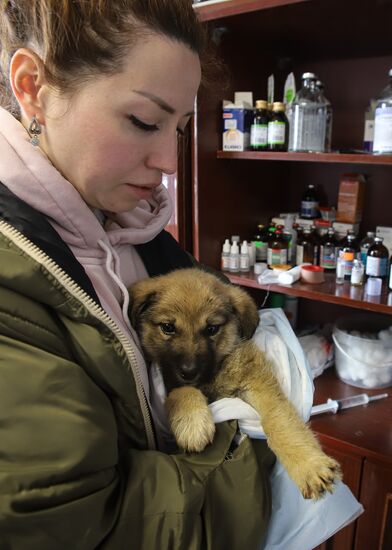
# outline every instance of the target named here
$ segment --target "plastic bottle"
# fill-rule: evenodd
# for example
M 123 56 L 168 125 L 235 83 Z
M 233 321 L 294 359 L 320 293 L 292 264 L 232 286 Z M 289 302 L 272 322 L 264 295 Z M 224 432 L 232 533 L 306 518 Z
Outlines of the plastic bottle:
M 388 250 L 383 244 L 383 237 L 375 236 L 373 243 L 368 250 L 366 266 L 366 275 L 380 278 L 385 279 L 387 276 L 388 265 L 388 261 L 389 255 Z
M 370 247 L 374 242 L 375 233 L 372 231 L 368 231 L 365 237 L 361 240 L 360 245 L 361 260 L 366 268 L 367 256 L 368 250 Z
M 392 154 L 392 69 L 390 69 L 388 73 L 389 79 L 389 83 L 382 91 L 380 95 L 375 109 L 374 130 L 373 154 Z
M 229 267 L 229 271 L 234 272 L 239 272 L 240 268 L 240 256 L 238 242 L 234 241 L 231 246 L 230 252 Z
M 335 236 L 335 232 L 333 228 L 329 228 L 326 235 L 321 238 L 320 245 L 320 258 L 319 265 L 323 267 L 325 271 L 330 272 L 334 271 L 336 268 L 336 250 L 337 242 Z
M 256 151 L 267 150 L 268 144 L 268 125 L 269 121 L 268 106 L 267 101 L 261 100 L 257 100 L 255 112 L 250 131 L 250 148 Z
M 319 201 L 316 192 L 314 184 L 309 184 L 302 195 L 300 213 L 301 217 L 305 219 L 316 219 L 319 215 Z
M 225 239 L 225 241 L 223 245 L 221 257 L 221 268 L 224 272 L 225 271 L 229 270 L 230 262 L 230 248 L 231 248 L 229 239 Z
M 340 285 L 345 283 L 344 282 L 344 267 L 343 252 L 340 250 L 337 257 L 336 264 L 336 284 Z
M 289 147 L 289 151 L 306 152 L 325 152 L 327 125 L 327 105 L 321 102 L 319 91 L 316 86 L 317 77 L 313 73 L 307 72 L 302 75 L 302 80 L 303 86 L 298 92 L 292 104 L 292 123 L 290 128 Z
M 362 286 L 364 282 L 364 265 L 361 260 L 355 259 L 354 258 L 352 269 L 350 280 L 350 284 L 354 286 Z
M 326 120 L 325 143 L 325 152 L 331 152 L 332 130 L 332 121 L 333 119 L 332 106 L 329 100 L 325 97 L 324 92 L 324 84 L 319 80 L 316 81 L 316 86 L 319 92 L 319 99 L 321 103 L 326 109 Z
M 281 102 L 274 102 L 268 125 L 268 151 L 287 151 L 288 147 L 288 121 L 285 112 L 285 104 Z
M 250 259 L 249 255 L 248 244 L 246 240 L 244 240 L 241 246 L 240 261 L 240 271 L 243 272 L 248 272 L 250 269 Z

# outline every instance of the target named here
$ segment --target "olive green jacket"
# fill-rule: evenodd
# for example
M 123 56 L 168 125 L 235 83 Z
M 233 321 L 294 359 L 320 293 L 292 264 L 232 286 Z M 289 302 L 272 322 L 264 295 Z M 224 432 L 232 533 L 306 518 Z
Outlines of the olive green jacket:
M 156 450 L 151 418 L 130 344 L 104 310 L 63 243 L 47 237 L 40 220 L 18 199 L 9 199 L 7 191 L 5 198 L 0 196 L 0 550 L 124 550 L 250 550 L 259 548 L 270 516 L 270 494 L 268 473 L 274 458 L 264 443 L 246 440 L 232 452 L 231 443 L 236 427 L 234 422 L 219 424 L 214 443 L 199 455 L 165 454 Z M 148 247 L 140 252 L 142 257 L 150 254 Z M 168 257 L 162 249 L 163 264 Z

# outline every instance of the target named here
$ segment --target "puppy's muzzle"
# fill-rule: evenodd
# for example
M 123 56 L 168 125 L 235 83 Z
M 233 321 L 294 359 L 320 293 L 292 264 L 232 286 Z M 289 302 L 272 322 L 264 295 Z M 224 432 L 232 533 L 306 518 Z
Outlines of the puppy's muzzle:
M 182 381 L 186 384 L 191 384 L 195 382 L 196 382 L 197 378 L 198 378 L 199 370 L 197 366 L 193 364 L 183 364 L 178 367 L 178 368 L 177 372 L 180 379 Z

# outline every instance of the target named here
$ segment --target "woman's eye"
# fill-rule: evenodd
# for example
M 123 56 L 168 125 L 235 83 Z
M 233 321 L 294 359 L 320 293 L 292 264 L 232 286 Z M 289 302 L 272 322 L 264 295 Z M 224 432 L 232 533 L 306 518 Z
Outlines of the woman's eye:
M 171 323 L 161 323 L 160 326 L 162 332 L 167 335 L 174 335 L 175 333 L 175 325 Z
M 213 336 L 217 334 L 220 328 L 220 325 L 207 325 L 206 330 L 206 334 L 209 336 Z
M 159 129 L 157 125 L 155 124 L 151 125 L 144 122 L 139 119 L 133 115 L 129 115 L 128 119 L 129 118 L 133 125 L 137 127 L 137 128 L 147 132 L 153 132 L 158 130 Z

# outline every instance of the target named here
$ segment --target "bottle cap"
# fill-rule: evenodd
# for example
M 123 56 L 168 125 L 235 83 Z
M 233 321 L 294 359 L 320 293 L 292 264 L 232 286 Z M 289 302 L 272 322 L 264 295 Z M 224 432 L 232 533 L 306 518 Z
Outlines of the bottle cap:
M 236 241 L 234 241 L 231 246 L 230 253 L 233 254 L 239 254 L 239 249 L 238 242 Z
M 276 112 L 284 112 L 285 110 L 285 104 L 281 102 L 274 102 L 273 105 L 273 111 Z
M 267 101 L 263 100 L 257 100 L 256 103 L 256 108 L 259 109 L 266 109 L 268 108 L 268 104 Z
M 369 278 L 366 284 L 366 294 L 374 296 L 377 296 L 381 294 L 382 283 L 382 279 L 381 278 L 373 277 L 369 277 Z
M 244 240 L 241 246 L 241 254 L 247 254 L 249 253 L 248 248 L 248 244 L 246 240 Z
M 316 80 L 317 78 L 315 74 L 310 72 L 304 72 L 302 76 L 302 80 L 308 79 L 312 79 Z
M 225 239 L 225 241 L 223 247 L 223 252 L 226 253 L 230 253 L 230 243 L 229 239 Z

